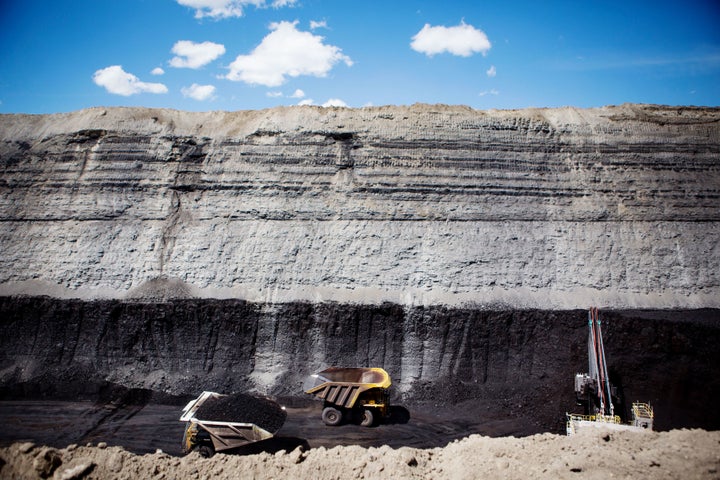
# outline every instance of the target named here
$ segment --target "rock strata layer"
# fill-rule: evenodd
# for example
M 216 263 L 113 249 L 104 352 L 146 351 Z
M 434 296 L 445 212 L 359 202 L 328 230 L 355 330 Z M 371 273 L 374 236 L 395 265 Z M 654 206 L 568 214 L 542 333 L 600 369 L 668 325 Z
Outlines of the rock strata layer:
M 63 115 L 0 115 L 0 294 L 47 294 L 60 297 L 157 299 L 195 297 L 236 298 L 269 303 L 303 301 L 498 306 L 517 308 L 583 308 L 592 303 L 620 308 L 720 307 L 720 109 L 627 105 L 585 110 L 571 108 L 506 111 L 478 111 L 463 107 L 417 105 L 355 109 L 296 107 L 259 111 L 195 113 L 141 108 L 90 109 Z

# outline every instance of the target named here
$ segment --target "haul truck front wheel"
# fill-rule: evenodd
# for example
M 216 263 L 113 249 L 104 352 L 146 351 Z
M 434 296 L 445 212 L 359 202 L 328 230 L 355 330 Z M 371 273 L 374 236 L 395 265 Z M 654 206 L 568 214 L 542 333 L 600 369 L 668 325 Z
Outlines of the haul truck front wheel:
M 332 407 L 325 407 L 322 413 L 322 419 L 325 424 L 329 426 L 336 426 L 340 424 L 342 420 L 342 412 Z
M 193 450 L 198 452 L 201 456 L 205 458 L 209 458 L 213 456 L 215 454 L 215 450 L 213 446 L 211 445 L 204 444 L 200 445 L 196 445 Z
M 373 426 L 375 421 L 374 414 L 372 410 L 373 409 L 364 409 L 362 412 L 362 416 L 361 420 L 360 425 L 364 427 L 369 427 Z

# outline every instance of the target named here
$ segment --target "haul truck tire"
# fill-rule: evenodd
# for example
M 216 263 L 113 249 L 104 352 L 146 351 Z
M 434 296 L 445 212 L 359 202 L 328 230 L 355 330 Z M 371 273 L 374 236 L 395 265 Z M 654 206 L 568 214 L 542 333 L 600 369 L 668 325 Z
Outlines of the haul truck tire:
M 325 424 L 329 426 L 337 426 L 341 423 L 343 415 L 341 411 L 332 407 L 326 407 L 322 413 L 322 419 Z
M 215 448 L 211 445 L 204 444 L 202 445 L 197 445 L 193 450 L 197 451 L 203 458 L 208 458 L 212 457 L 215 453 Z
M 362 412 L 362 418 L 360 424 L 361 426 L 366 427 L 370 427 L 374 425 L 375 421 L 374 414 L 372 410 L 373 409 L 364 409 Z

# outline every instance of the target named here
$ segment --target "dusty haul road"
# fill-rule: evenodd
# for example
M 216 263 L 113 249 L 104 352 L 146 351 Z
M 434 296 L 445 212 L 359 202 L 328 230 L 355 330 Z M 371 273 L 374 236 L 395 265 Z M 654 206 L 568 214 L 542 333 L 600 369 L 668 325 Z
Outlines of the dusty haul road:
M 111 446 L 120 446 L 131 452 L 142 454 L 160 450 L 171 455 L 181 455 L 181 441 L 185 424 L 178 421 L 181 414 L 182 405 L 151 403 L 141 405 L 103 404 L 87 401 L 78 402 L 62 401 L 0 401 L 0 423 L 5 426 L 0 431 L 0 446 L 6 446 L 14 442 L 30 442 L 60 448 L 73 444 L 82 445 L 103 442 Z M 424 448 L 443 447 L 452 441 L 475 433 L 489 436 L 524 435 L 527 429 L 517 418 L 489 418 L 480 412 L 468 415 L 468 408 L 462 406 L 444 407 L 441 413 L 431 405 L 409 409 L 396 405 L 389 420 L 373 428 L 367 428 L 354 424 L 345 424 L 338 427 L 325 427 L 320 418 L 321 406 L 314 404 L 287 408 L 287 420 L 274 438 L 242 449 L 236 453 L 276 452 L 283 449 L 292 450 L 296 447 L 310 448 L 355 445 L 366 447 L 378 447 L 385 445 L 395 448 L 406 447 Z
M 139 455 L 102 443 L 92 446 L 69 445 L 60 449 L 24 442 L 0 448 L 0 474 L 1 478 L 30 479 L 44 478 L 63 479 L 209 478 L 218 479 L 314 478 L 318 480 L 367 478 L 380 479 L 468 479 L 481 478 L 528 479 L 624 478 L 643 479 L 671 478 L 684 479 L 718 479 L 720 468 L 720 433 L 701 430 L 675 430 L 668 432 L 609 432 L 598 429 L 590 429 L 572 437 L 545 433 L 522 438 L 511 437 L 493 438 L 474 435 L 452 442 L 443 448 L 407 448 L 345 446 L 311 448 L 301 445 L 250 455 L 216 455 L 206 460 L 195 453 L 180 458 L 160 451 Z M 371 431 L 379 437 L 386 431 L 380 427 Z

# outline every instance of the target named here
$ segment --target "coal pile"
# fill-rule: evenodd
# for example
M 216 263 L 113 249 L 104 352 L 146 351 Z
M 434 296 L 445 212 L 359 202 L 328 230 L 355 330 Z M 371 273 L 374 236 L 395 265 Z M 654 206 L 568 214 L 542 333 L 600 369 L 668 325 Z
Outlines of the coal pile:
M 255 397 L 250 395 L 238 393 L 217 398 L 210 398 L 201 405 L 195 414 L 196 418 L 206 421 L 219 421 L 241 423 L 252 423 L 269 432 L 274 433 L 281 428 L 285 421 L 287 415 L 280 405 L 270 399 Z

